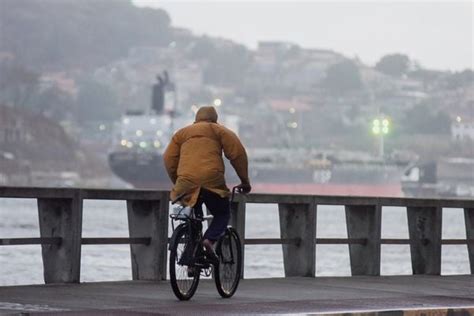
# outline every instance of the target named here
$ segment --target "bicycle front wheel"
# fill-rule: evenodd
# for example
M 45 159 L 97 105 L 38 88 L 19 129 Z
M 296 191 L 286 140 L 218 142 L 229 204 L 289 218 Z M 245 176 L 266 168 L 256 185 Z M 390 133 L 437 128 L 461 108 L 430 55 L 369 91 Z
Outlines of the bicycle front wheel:
M 230 227 L 226 231 L 224 235 L 218 240 L 216 247 L 216 252 L 219 258 L 219 263 L 217 267 L 215 267 L 214 276 L 217 290 L 223 298 L 228 298 L 232 297 L 237 289 L 241 277 L 242 261 L 242 252 L 240 239 L 236 230 Z
M 194 247 L 194 243 L 189 233 L 188 225 L 184 224 L 178 226 L 172 236 L 170 244 L 170 256 L 169 260 L 170 274 L 170 282 L 174 293 L 179 300 L 189 300 L 194 294 L 198 286 L 200 275 L 200 269 L 189 263 L 192 259 Z

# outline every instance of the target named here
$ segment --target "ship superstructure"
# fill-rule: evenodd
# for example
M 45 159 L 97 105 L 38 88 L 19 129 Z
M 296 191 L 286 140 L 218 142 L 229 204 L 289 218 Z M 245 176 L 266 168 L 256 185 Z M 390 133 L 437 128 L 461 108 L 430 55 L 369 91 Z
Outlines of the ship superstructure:
M 109 154 L 109 164 L 113 172 L 120 178 L 126 182 L 131 184 L 135 187 L 146 188 L 156 188 L 169 189 L 170 185 L 167 174 L 162 161 L 162 155 L 177 126 L 184 126 L 192 122 L 192 117 L 185 118 L 181 117 L 174 118 L 168 114 L 149 114 L 137 112 L 130 112 L 123 116 L 117 129 L 116 143 L 113 149 Z

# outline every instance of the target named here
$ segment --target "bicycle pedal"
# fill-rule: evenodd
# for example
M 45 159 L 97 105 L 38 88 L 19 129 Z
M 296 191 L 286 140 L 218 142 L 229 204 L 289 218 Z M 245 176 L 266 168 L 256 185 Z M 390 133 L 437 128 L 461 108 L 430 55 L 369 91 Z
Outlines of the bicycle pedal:
M 196 272 L 196 268 L 192 267 L 188 267 L 187 274 L 188 277 L 193 278 L 194 278 Z

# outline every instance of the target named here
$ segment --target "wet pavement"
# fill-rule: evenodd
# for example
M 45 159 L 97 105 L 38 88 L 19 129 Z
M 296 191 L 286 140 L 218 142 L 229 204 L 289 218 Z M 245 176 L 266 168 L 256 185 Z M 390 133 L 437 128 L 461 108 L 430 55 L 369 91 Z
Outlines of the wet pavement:
M 474 276 L 470 275 L 454 276 L 401 276 L 379 277 L 334 277 L 300 278 L 250 279 L 242 280 L 236 295 L 230 299 L 221 299 L 212 280 L 201 280 L 196 295 L 188 302 L 179 302 L 172 292 L 169 282 L 154 282 L 136 281 L 89 283 L 62 285 L 40 285 L 0 287 L 0 314 L 23 314 L 112 315 L 164 315 L 169 314 L 192 315 L 255 314 L 305 314 L 381 312 L 381 314 L 394 315 L 417 311 L 421 314 L 431 315 L 467 315 L 474 312 Z

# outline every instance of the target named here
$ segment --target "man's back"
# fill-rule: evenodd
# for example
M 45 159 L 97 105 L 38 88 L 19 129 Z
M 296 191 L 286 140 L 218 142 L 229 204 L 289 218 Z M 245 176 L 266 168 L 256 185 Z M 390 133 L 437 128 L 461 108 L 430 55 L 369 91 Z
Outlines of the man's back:
M 186 193 L 191 194 L 185 204 L 195 205 L 200 188 L 204 188 L 217 194 L 222 197 L 227 197 L 229 191 L 225 183 L 224 172 L 224 163 L 222 157 L 222 152 L 229 159 L 242 182 L 248 184 L 249 182 L 247 169 L 248 165 L 247 156 L 244 148 L 237 136 L 231 131 L 223 126 L 216 123 L 218 117 L 213 107 L 203 107 L 197 114 L 195 123 L 179 130 L 173 137 L 164 154 L 165 165 L 171 179 L 175 185 L 172 191 L 171 198 Z
M 222 176 L 224 172 L 224 163 L 222 157 L 222 147 L 219 135 L 221 127 L 215 123 L 199 122 L 184 128 L 177 133 L 176 138 L 181 144 L 180 160 L 177 172 L 178 177 L 194 178 L 202 184 L 217 176 Z

